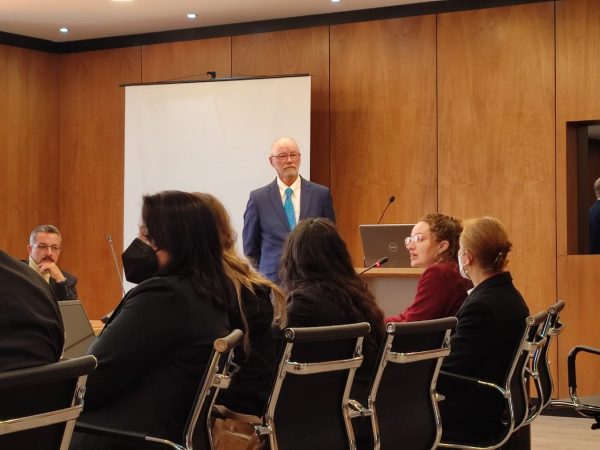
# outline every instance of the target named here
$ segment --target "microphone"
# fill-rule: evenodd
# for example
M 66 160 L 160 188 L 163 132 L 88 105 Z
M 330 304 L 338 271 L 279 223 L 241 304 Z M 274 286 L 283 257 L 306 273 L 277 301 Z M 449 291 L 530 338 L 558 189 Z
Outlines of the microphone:
M 113 242 L 111 234 L 110 233 L 106 235 L 106 239 L 111 250 L 115 267 L 119 280 L 120 284 L 122 288 L 123 295 L 125 295 L 125 291 L 124 284 L 117 260 L 113 244 Z
M 385 213 L 389 207 L 395 200 L 395 196 L 393 195 L 389 198 L 388 203 L 384 209 L 377 223 L 378 224 L 380 224 L 383 217 Z
M 380 267 L 388 261 L 388 257 L 383 257 L 379 259 L 374 263 L 360 272 L 359 273 L 358 275 L 361 275 L 370 270 L 374 268 L 376 268 Z

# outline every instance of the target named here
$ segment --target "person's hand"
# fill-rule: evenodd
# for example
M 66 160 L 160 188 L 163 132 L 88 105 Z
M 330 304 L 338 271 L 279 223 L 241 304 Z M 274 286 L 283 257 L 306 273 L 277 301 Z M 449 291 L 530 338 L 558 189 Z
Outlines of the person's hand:
M 42 261 L 39 265 L 39 269 L 41 273 L 49 273 L 50 277 L 58 283 L 66 281 L 66 278 L 55 263 L 52 261 Z

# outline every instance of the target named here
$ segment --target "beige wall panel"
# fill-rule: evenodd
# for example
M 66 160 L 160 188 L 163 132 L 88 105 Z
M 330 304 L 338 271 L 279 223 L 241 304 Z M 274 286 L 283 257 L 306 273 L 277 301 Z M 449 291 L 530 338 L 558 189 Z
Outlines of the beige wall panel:
M 330 186 L 329 151 L 329 32 L 327 27 L 318 27 L 242 36 L 233 36 L 232 41 L 232 76 L 254 76 L 308 73 L 312 76 L 311 117 L 311 181 Z M 265 164 L 268 164 L 267 158 L 270 142 L 265 147 Z M 271 180 L 264 180 L 266 184 Z M 274 135 L 273 140 L 279 137 Z
M 563 376 L 561 380 L 561 396 L 568 395 L 566 368 L 566 360 L 568 353 L 573 346 L 582 344 L 600 347 L 600 329 L 595 322 L 598 315 L 600 256 L 567 256 L 567 242 L 570 235 L 567 226 L 568 211 L 574 211 L 577 205 L 567 204 L 567 185 L 576 186 L 576 179 L 567 176 L 567 162 L 574 159 L 567 154 L 567 142 L 566 125 L 567 121 L 600 120 L 600 14 L 600 2 L 593 0 L 570 0 L 556 2 L 556 82 L 556 111 L 557 123 L 556 130 L 557 152 L 556 156 L 557 210 L 557 252 L 559 260 L 558 271 L 558 293 L 567 303 L 564 318 L 567 326 L 559 341 L 559 359 Z M 578 382 L 582 394 L 596 394 L 600 389 L 600 379 L 597 375 L 599 366 L 591 361 L 582 359 L 583 364 L 578 373 Z
M 362 265 L 363 255 L 358 229 L 359 224 L 376 223 L 391 195 L 395 195 L 396 200 L 386 213 L 383 223 L 408 223 L 416 221 L 421 215 L 437 210 L 436 103 L 435 16 L 416 17 L 331 26 L 331 183 L 340 232 L 348 245 L 356 265 Z
M 142 82 L 193 80 L 205 80 L 210 78 L 205 72 L 210 71 L 216 71 L 218 77 L 229 77 L 231 73 L 231 37 L 218 38 L 148 45 L 142 47 Z
M 34 226 L 44 223 L 60 225 L 59 214 L 58 184 L 59 176 L 58 149 L 58 103 L 56 55 L 8 46 L 0 45 L 0 84 L 2 91 L 0 98 L 0 209 L 5 216 L 0 235 L 0 248 L 18 258 L 23 259 L 27 256 L 26 248 L 29 233 Z
M 138 46 L 124 49 L 61 55 L 60 64 L 60 209 L 60 223 L 64 236 L 63 266 L 79 277 L 78 292 L 91 318 L 99 318 L 114 308 L 120 300 L 122 295 L 111 253 L 106 238 L 108 233 L 112 234 L 118 259 L 123 248 L 123 206 L 124 90 L 119 84 L 141 82 L 141 51 Z
M 513 245 L 509 267 L 518 288 L 528 303 L 531 312 L 535 313 L 553 303 L 556 297 L 555 158 L 554 123 L 554 6 L 550 2 L 439 15 L 438 21 L 439 195 L 440 211 L 463 218 L 486 215 L 496 216 L 507 226 Z

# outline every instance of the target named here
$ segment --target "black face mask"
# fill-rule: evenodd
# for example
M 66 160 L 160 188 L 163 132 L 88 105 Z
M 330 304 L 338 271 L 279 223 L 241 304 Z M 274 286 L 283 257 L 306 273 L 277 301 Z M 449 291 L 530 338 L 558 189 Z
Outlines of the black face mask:
M 149 245 L 140 239 L 136 237 L 122 255 L 122 260 L 126 279 L 130 282 L 138 284 L 154 276 L 158 270 L 158 261 L 155 250 Z

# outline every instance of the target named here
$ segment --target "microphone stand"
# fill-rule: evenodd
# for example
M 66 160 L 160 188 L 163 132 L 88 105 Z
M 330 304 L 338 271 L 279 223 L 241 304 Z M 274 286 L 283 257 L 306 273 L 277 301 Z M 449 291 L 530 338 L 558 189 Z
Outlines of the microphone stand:
M 360 272 L 359 273 L 358 275 L 361 275 L 370 270 L 374 268 L 380 267 L 388 261 L 388 257 L 382 257 L 374 263 Z

